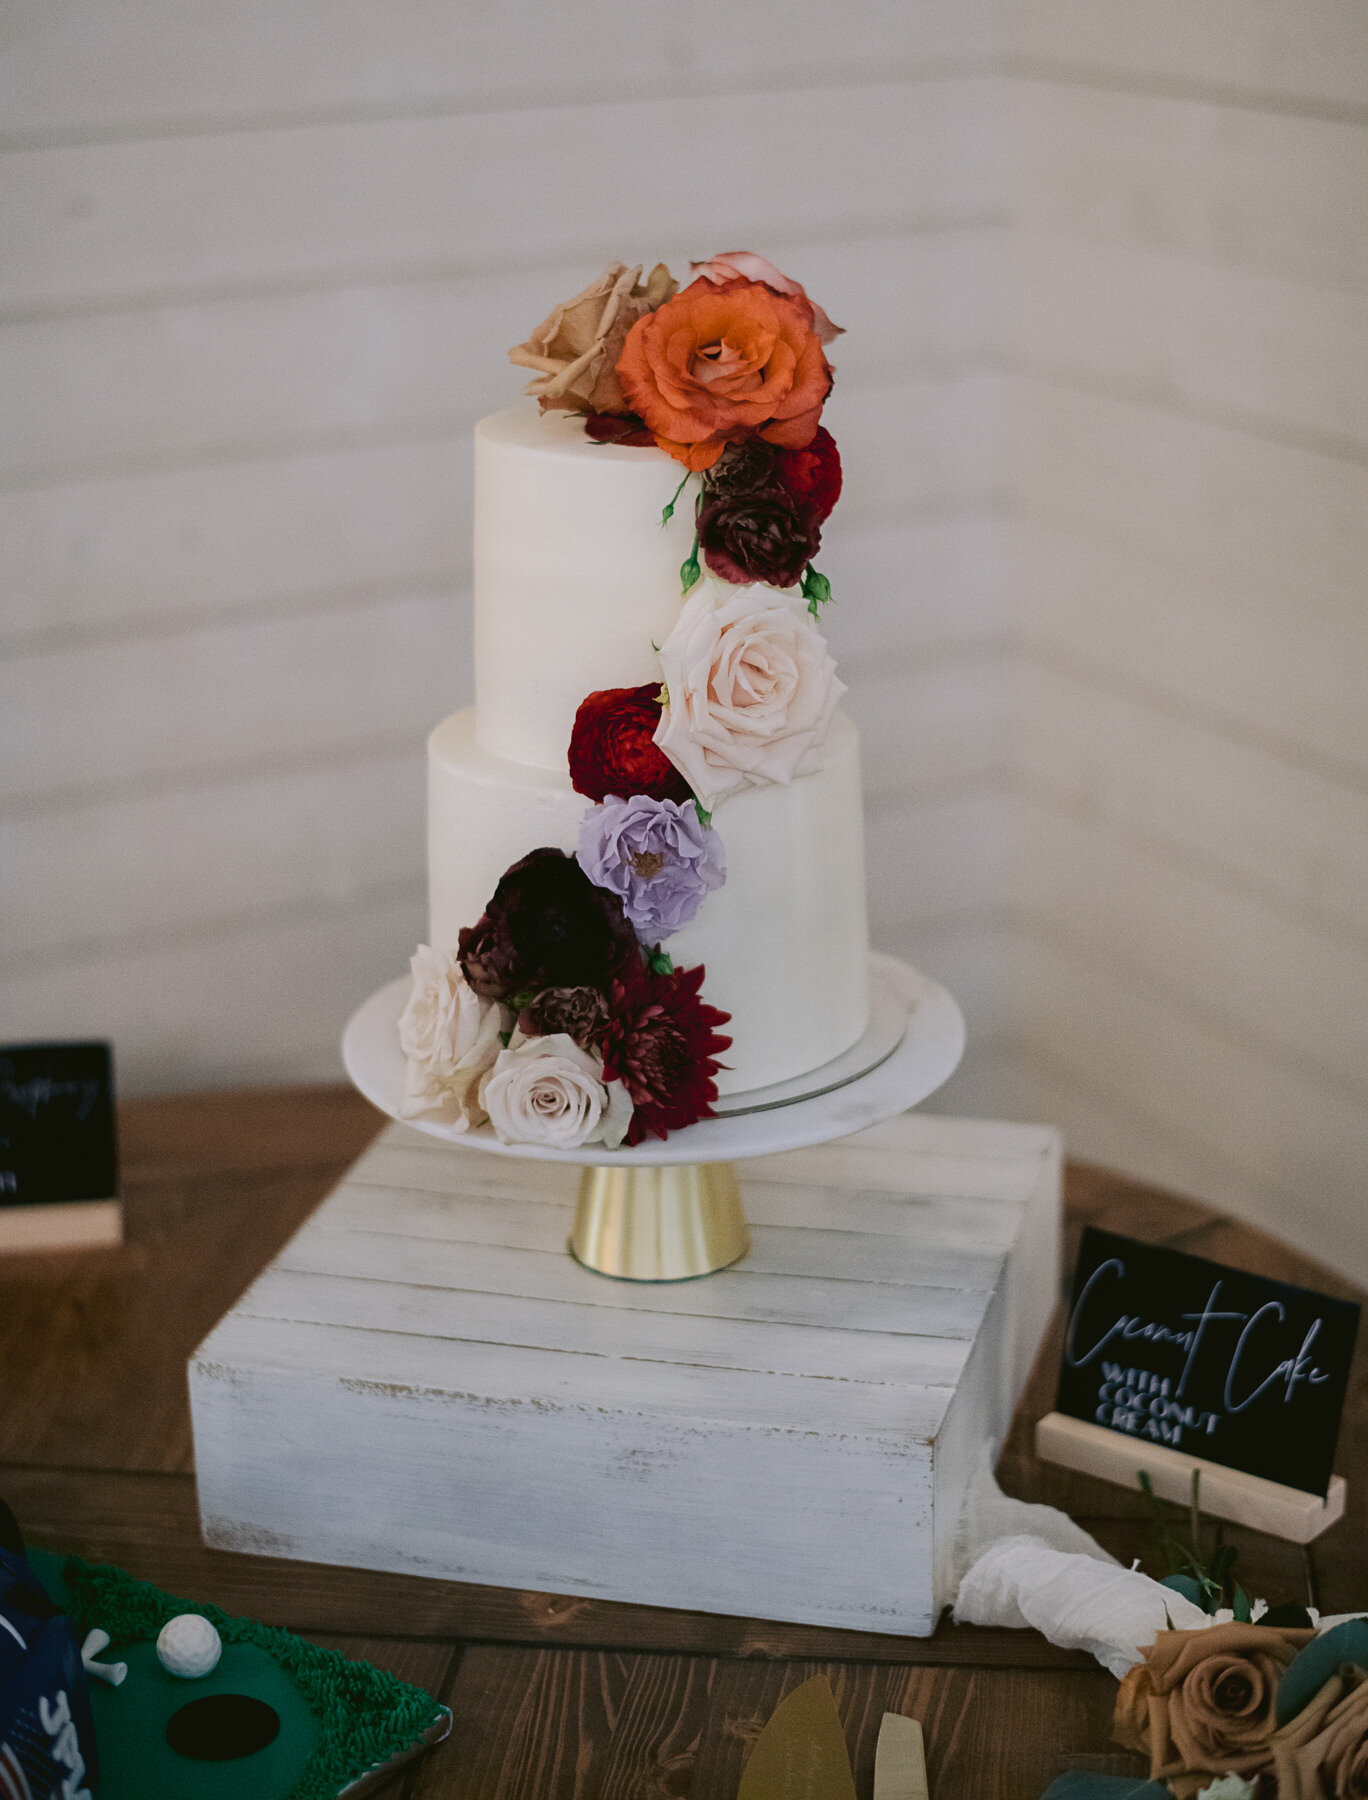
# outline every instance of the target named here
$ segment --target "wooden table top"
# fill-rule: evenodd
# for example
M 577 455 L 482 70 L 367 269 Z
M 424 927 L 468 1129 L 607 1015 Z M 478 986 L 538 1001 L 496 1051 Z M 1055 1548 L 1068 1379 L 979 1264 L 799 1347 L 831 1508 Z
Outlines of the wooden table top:
M 0 1486 L 33 1544 L 115 1562 L 173 1592 L 275 1623 L 394 1671 L 444 1699 L 456 1716 L 451 1739 L 383 1792 L 388 1800 L 733 1800 L 749 1747 L 785 1692 L 816 1672 L 829 1676 L 846 1726 L 861 1800 L 871 1791 L 874 1743 L 884 1710 L 912 1713 L 925 1727 L 933 1800 L 1034 1800 L 1061 1768 L 1137 1769 L 1108 1742 L 1115 1682 L 1088 1657 L 1055 1649 L 1036 1634 L 943 1625 L 932 1639 L 895 1638 L 482 1587 L 209 1551 L 198 1540 L 185 1369 L 189 1354 L 367 1144 L 384 1121 L 354 1092 L 331 1087 L 212 1094 L 130 1102 L 121 1109 L 126 1241 L 120 1250 L 0 1259 Z M 1191 1201 L 1086 1165 L 1068 1166 L 1066 1260 L 1089 1223 L 1356 1299 L 1357 1289 L 1270 1239 Z M 1308 1551 L 1230 1526 L 1245 1588 L 1272 1599 L 1311 1599 L 1327 1612 L 1368 1606 L 1368 1351 L 1361 1341 L 1336 1464 L 1349 1481 L 1349 1514 Z M 1149 1555 L 1140 1496 L 1035 1461 L 1029 1425 L 1051 1404 L 1058 1331 L 1046 1342 L 998 1469 L 1007 1492 L 1064 1507 L 1120 1558 Z

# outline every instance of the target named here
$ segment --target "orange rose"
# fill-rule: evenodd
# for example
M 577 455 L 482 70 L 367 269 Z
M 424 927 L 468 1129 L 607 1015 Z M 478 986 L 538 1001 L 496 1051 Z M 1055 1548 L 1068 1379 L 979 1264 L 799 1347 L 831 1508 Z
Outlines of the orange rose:
M 647 422 L 659 447 L 694 472 L 712 467 L 728 443 L 757 435 L 784 447 L 805 447 L 814 438 L 833 374 L 802 305 L 760 283 L 740 279 L 718 285 L 700 279 L 633 325 L 616 368 L 628 404 Z

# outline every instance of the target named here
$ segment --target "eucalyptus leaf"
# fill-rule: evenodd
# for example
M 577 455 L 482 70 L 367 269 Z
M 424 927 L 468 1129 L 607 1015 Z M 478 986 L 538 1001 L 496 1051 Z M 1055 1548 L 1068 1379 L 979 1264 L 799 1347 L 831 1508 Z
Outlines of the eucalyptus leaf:
M 1349 1620 L 1317 1636 L 1296 1655 L 1282 1676 L 1277 1692 L 1276 1715 L 1280 1726 L 1299 1713 L 1330 1678 L 1346 1665 L 1368 1671 L 1368 1620 Z
M 1160 1585 L 1175 1592 L 1193 1604 L 1206 1610 L 1206 1603 L 1202 1585 L 1195 1577 L 1185 1573 L 1175 1573 L 1164 1578 Z
M 1082 1771 L 1070 1771 L 1055 1778 L 1040 1800 L 1172 1800 L 1167 1785 L 1143 1777 L 1107 1775 Z

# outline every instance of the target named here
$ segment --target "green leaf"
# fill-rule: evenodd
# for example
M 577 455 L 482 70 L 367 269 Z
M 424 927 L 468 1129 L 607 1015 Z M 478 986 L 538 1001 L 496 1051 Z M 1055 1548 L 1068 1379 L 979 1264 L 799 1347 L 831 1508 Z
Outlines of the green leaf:
M 818 619 L 820 607 L 830 601 L 832 597 L 830 581 L 809 563 L 806 567 L 801 585 L 801 591 L 808 603 L 807 609 L 814 619 Z
M 1301 1649 L 1284 1672 L 1278 1686 L 1276 1698 L 1276 1718 L 1280 1726 L 1301 1711 L 1330 1678 L 1346 1665 L 1368 1671 L 1368 1620 L 1349 1620 L 1324 1632 Z
M 1241 1623 L 1252 1623 L 1252 1607 L 1248 1596 L 1240 1585 L 1236 1583 L 1233 1593 L 1233 1604 L 1234 1622 Z
M 1164 1578 L 1160 1584 L 1180 1595 L 1191 1603 L 1205 1609 L 1202 1586 L 1200 1582 L 1190 1574 L 1182 1573 L 1175 1573 Z
M 508 1047 L 511 1039 L 511 1030 L 506 1031 L 501 1031 L 497 1034 L 501 1043 L 505 1049 Z
M 668 975 L 674 972 L 674 966 L 670 956 L 659 947 L 646 947 L 645 954 L 648 965 L 655 974 Z
M 684 476 L 671 499 L 662 510 L 661 521 L 662 528 L 666 526 L 674 514 L 676 503 L 690 477 L 690 472 Z
M 704 829 L 710 828 L 713 815 L 711 811 L 706 810 L 695 795 L 694 803 L 699 821 Z

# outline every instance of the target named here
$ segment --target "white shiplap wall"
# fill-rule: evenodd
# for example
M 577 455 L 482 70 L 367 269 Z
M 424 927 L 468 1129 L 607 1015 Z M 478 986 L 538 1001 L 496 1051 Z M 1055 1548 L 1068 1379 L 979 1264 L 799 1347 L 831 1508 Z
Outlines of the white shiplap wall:
M 1005 215 L 989 0 L 879 0 L 832 24 L 823 5 L 600 0 L 573 18 L 539 0 L 489 8 L 429 0 L 206 0 L 170 9 L 151 0 L 13 0 L 0 27 L 0 695 L 0 1035 L 110 1033 L 127 1090 L 334 1074 L 339 1027 L 358 999 L 401 966 L 424 929 L 422 744 L 429 725 L 469 697 L 470 426 L 521 391 L 505 348 L 613 256 L 686 259 L 740 243 L 761 248 L 803 279 L 847 328 L 831 415 L 850 481 L 825 562 L 841 594 L 832 629 L 868 743 L 875 931 L 964 992 L 986 1055 L 960 1081 L 964 1105 L 981 1093 L 996 1037 L 1005 812 L 998 301 Z
M 1368 668 L 1368 237 L 1368 10 L 1355 0 L 1146 0 L 1011 0 L 1014 220 L 1011 268 L 1013 521 L 1009 556 L 1022 655 L 1015 665 L 1012 1018 L 1021 1052 L 1015 1106 L 1060 1122 L 1073 1149 L 1205 1196 L 1364 1276 L 1368 1274 L 1368 736 L 1364 673 Z

